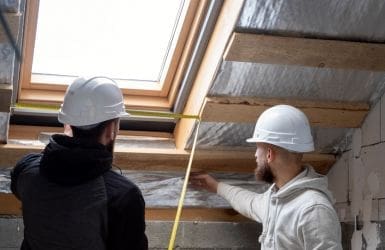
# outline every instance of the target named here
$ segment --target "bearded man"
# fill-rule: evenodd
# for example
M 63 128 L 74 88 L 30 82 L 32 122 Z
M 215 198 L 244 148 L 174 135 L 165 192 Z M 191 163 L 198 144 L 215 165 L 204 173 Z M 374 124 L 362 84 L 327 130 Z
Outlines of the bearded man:
M 148 243 L 145 231 L 145 203 L 141 192 L 137 186 L 128 179 L 112 170 L 113 152 L 116 137 L 119 131 L 120 118 L 130 116 L 126 113 L 122 93 L 116 82 L 106 77 L 93 77 L 89 79 L 79 77 L 67 89 L 63 103 L 58 114 L 58 119 L 65 127 L 65 134 L 54 134 L 42 153 L 34 153 L 26 155 L 16 164 L 11 174 L 11 190 L 22 203 L 22 207 L 24 226 L 24 239 L 20 249 L 25 250 L 37 249 L 110 250 L 136 249 L 144 250 L 148 249 Z
M 261 115 L 256 123 L 253 137 L 248 139 L 247 142 L 256 143 L 257 148 L 255 154 L 257 165 L 255 172 L 256 179 L 272 184 L 266 192 L 259 194 L 244 189 L 219 182 L 209 175 L 205 173 L 192 174 L 190 183 L 195 187 L 202 188 L 218 194 L 227 200 L 233 208 L 243 215 L 262 224 L 263 231 L 259 238 L 261 249 L 342 249 L 341 242 L 341 231 L 339 221 L 332 204 L 333 200 L 331 193 L 327 188 L 327 177 L 316 173 L 311 166 L 302 164 L 303 153 L 314 151 L 314 144 L 308 119 L 303 112 L 294 107 L 286 105 L 278 105 L 268 109 Z

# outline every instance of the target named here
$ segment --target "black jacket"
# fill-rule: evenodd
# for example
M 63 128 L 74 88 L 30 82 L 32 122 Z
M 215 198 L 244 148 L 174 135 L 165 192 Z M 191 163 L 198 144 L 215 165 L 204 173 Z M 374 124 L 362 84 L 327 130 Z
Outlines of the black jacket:
M 130 249 L 147 249 L 148 245 L 145 233 L 145 225 L 144 214 L 145 204 L 141 193 L 137 186 L 127 179 L 111 170 L 112 160 L 112 154 L 102 144 L 91 144 L 69 137 L 61 135 L 53 135 L 50 142 L 41 154 L 29 154 L 19 161 L 11 173 L 12 180 L 11 185 L 12 192 L 22 201 L 22 207 L 24 223 L 24 239 L 21 249 L 57 250 L 62 249 L 88 249 L 92 250 L 105 249 L 111 250 Z

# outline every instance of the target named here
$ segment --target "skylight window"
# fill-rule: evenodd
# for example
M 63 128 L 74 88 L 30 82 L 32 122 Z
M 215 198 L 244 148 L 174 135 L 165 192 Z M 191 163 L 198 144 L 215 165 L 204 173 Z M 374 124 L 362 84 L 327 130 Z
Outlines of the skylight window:
M 61 103 L 67 86 L 78 76 L 105 76 L 115 79 L 122 89 L 127 107 L 169 110 L 173 105 L 181 78 L 190 58 L 199 29 L 206 11 L 207 1 L 188 0 L 71 0 L 27 0 L 26 5 L 25 25 L 23 43 L 23 59 L 20 74 L 20 82 L 17 102 L 25 103 Z
M 167 60 L 175 46 L 174 38 L 181 29 L 177 26 L 184 2 L 180 0 L 169 0 L 165 1 L 153 0 L 60 0 L 40 0 L 32 73 L 41 74 L 69 76 L 91 75 L 103 75 L 118 79 L 130 80 L 146 82 L 160 82 Z

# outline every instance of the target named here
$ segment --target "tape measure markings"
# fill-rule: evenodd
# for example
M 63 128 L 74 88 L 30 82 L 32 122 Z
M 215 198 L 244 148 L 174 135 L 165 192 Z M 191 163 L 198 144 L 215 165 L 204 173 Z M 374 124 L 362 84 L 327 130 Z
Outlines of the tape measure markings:
M 155 111 L 136 110 L 132 109 L 126 109 L 126 110 L 130 115 L 135 116 L 153 117 L 168 118 L 172 118 L 183 119 L 181 118 L 190 119 L 195 119 L 199 120 L 200 119 L 198 115 L 190 115 L 171 113 L 167 112 Z M 46 104 L 33 104 L 21 103 L 17 103 L 12 107 L 14 108 L 27 109 L 40 110 L 44 110 L 57 111 L 60 109 L 60 105 Z

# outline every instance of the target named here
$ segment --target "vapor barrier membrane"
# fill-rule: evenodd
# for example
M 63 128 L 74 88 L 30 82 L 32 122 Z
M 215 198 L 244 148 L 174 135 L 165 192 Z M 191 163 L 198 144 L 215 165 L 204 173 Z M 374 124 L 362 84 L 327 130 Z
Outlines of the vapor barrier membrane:
M 10 171 L 8 170 L 0 170 L 0 193 L 10 193 Z
M 13 49 L 11 45 L 7 43 L 0 43 L 0 52 L 1 50 L 0 57 L 0 84 L 8 84 L 12 83 L 13 73 L 14 54 Z
M 385 21 L 385 2 L 376 0 L 317 0 L 268 0 L 264 1 L 246 0 L 246 1 L 236 28 L 261 33 L 276 33 L 282 35 L 295 35 L 308 37 L 338 39 L 382 42 L 385 41 L 385 29 L 382 28 Z
M 0 143 L 4 143 L 7 142 L 8 133 L 8 129 L 9 117 L 10 116 L 9 113 L 4 112 L 0 112 Z
M 213 84 L 209 92 L 209 96 L 236 96 L 270 98 L 293 98 L 297 100 L 348 101 L 375 102 L 382 95 L 385 84 L 385 72 L 376 72 L 340 69 L 319 68 L 287 65 L 278 65 L 224 61 L 222 67 Z
M 255 143 L 246 143 L 246 139 L 252 136 L 255 124 L 253 123 L 229 123 L 201 122 L 197 143 L 197 147 L 200 149 L 247 150 L 251 150 L 255 148 Z M 316 127 L 312 129 L 313 138 L 315 143 L 315 150 L 322 153 L 335 153 L 343 151 L 349 146 L 349 141 L 346 136 L 350 129 L 344 128 L 320 128 Z M 191 136 L 187 144 L 189 149 L 192 147 L 193 138 Z
M 155 207 L 164 208 L 177 206 L 181 191 L 184 179 L 184 173 L 174 172 L 169 172 L 165 173 L 159 172 L 147 172 L 125 171 L 122 174 L 129 179 L 138 185 L 141 190 L 145 200 L 147 207 Z M 225 208 L 230 208 L 230 205 L 222 198 L 215 194 L 199 190 L 192 188 L 188 188 L 185 199 L 184 206 L 189 207 Z M 242 187 L 252 191 L 261 192 L 267 189 L 267 185 L 255 181 L 253 174 L 228 174 L 221 173 L 219 174 L 214 174 L 215 177 L 226 183 Z M 10 181 L 9 170 L 0 170 L 0 193 L 10 193 Z

